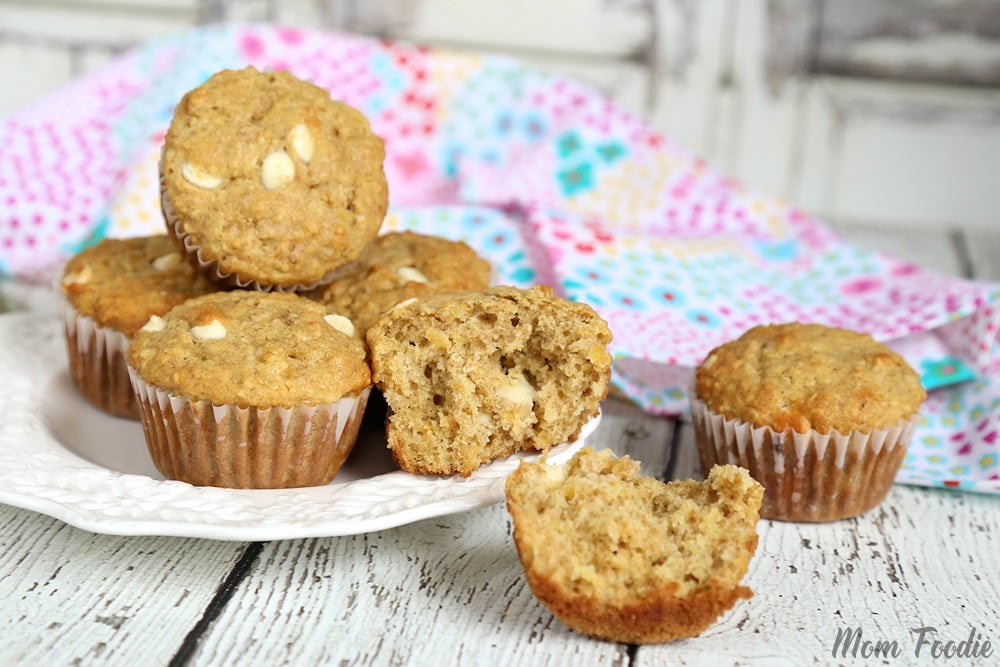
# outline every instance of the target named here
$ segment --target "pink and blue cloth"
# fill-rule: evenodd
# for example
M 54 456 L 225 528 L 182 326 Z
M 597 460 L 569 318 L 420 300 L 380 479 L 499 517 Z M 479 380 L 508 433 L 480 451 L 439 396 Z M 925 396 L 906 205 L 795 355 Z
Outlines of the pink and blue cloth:
M 1000 286 L 940 275 L 888 255 L 851 246 L 816 219 L 786 203 L 745 189 L 589 87 L 504 57 L 435 50 L 341 34 L 264 26 L 216 26 L 191 30 L 146 43 L 96 72 L 0 121 L 0 273 L 19 280 L 51 280 L 66 258 L 99 239 L 159 233 L 164 229 L 158 206 L 157 161 L 164 134 L 179 97 L 218 70 L 253 65 L 262 69 L 284 69 L 329 89 L 334 97 L 363 110 L 386 145 L 391 207 L 384 229 L 410 229 L 467 241 L 496 266 L 501 282 L 518 285 L 549 283 L 568 298 L 591 303 L 609 322 L 614 334 L 614 388 L 652 413 L 684 415 L 687 385 L 694 369 L 710 349 L 756 324 L 791 320 L 812 321 L 868 332 L 907 356 L 931 391 L 898 482 L 1000 493 Z

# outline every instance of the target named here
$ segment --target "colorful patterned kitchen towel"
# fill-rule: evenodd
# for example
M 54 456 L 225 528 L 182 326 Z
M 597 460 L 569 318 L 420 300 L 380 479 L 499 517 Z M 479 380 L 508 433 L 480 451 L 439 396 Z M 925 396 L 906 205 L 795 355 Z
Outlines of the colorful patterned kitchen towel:
M 346 35 L 266 26 L 216 26 L 190 30 L 147 43 L 87 77 L 4 119 L 0 125 L 0 272 L 22 280 L 50 280 L 67 257 L 104 236 L 128 236 L 163 231 L 157 192 L 157 159 L 165 131 L 178 98 L 219 69 L 245 66 L 288 70 L 329 89 L 333 96 L 363 110 L 386 143 L 391 206 L 385 229 L 407 228 L 466 240 L 493 261 L 503 282 L 521 285 L 550 283 L 569 298 L 589 302 L 608 320 L 614 333 L 614 387 L 653 413 L 685 414 L 685 390 L 694 368 L 711 348 L 758 323 L 793 320 L 815 321 L 869 332 L 904 353 L 933 390 L 899 482 L 1000 492 L 1000 337 L 1000 285 L 971 282 L 933 273 L 893 257 L 848 245 L 824 225 L 787 203 L 746 190 L 587 86 L 507 58 L 436 50 Z

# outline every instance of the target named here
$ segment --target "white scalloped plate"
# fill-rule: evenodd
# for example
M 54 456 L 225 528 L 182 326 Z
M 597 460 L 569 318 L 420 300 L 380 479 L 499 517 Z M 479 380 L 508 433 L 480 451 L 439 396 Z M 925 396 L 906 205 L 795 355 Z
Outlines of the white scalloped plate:
M 374 430 L 358 442 L 351 457 L 334 481 L 325 486 L 282 490 L 244 490 L 194 486 L 181 482 L 164 480 L 151 463 L 139 423 L 105 415 L 88 404 L 74 389 L 68 372 L 63 337 L 56 318 L 34 312 L 0 315 L 0 375 L 3 385 L 0 407 L 0 502 L 47 514 L 84 530 L 107 534 L 180 536 L 230 540 L 267 540 L 359 534 L 494 504 L 503 499 L 503 483 L 522 458 L 536 459 L 538 455 L 515 455 L 482 467 L 467 478 L 413 475 L 396 469 L 384 445 L 384 435 Z M 566 462 L 598 425 L 599 415 L 585 426 L 577 441 L 550 449 L 548 460 L 553 463 Z

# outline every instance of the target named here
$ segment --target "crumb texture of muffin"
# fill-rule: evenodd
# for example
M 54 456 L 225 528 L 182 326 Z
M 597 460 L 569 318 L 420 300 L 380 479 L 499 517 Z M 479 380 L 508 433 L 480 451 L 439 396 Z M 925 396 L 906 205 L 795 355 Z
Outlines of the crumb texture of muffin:
M 442 292 L 483 290 L 489 286 L 491 266 L 465 243 L 412 232 L 393 232 L 378 237 L 363 252 L 359 259 L 339 272 L 329 284 L 311 292 L 308 296 L 328 305 L 331 311 L 344 315 L 351 319 L 362 336 L 380 315 L 403 301 Z
M 744 466 L 765 488 L 762 517 L 796 521 L 828 521 L 857 516 L 877 506 L 889 492 L 906 452 L 925 393 L 917 374 L 900 355 L 865 334 L 816 324 L 789 323 L 756 327 L 711 351 L 695 374 L 691 398 L 692 419 L 702 470 L 723 462 Z
M 137 399 L 144 434 L 153 463 L 165 477 L 197 485 L 239 488 L 288 488 L 326 484 L 339 470 L 355 445 L 371 385 L 363 342 L 321 305 L 297 295 L 236 290 L 199 297 L 177 306 L 161 318 L 155 316 L 137 333 L 128 352 L 128 369 Z
M 743 469 L 732 465 L 714 467 L 704 481 L 685 480 L 666 483 L 640 474 L 638 462 L 626 457 L 616 458 L 610 450 L 594 451 L 585 447 L 564 466 L 523 462 L 505 483 L 507 506 L 513 520 L 515 544 L 532 592 L 551 612 L 573 630 L 605 640 L 640 644 L 659 643 L 700 634 L 741 599 L 752 597 L 752 591 L 741 585 L 758 542 L 756 528 L 764 489 Z
M 190 258 L 213 279 L 230 286 L 253 284 L 261 288 L 297 289 L 317 285 L 339 266 L 355 259 L 378 232 L 387 209 L 388 191 L 383 169 L 384 146 L 360 111 L 332 99 L 326 90 L 284 72 L 262 72 L 250 67 L 240 70 L 222 70 L 184 96 L 176 108 L 164 141 L 161 163 L 161 191 L 169 230 L 185 243 Z
M 485 291 L 441 294 L 395 307 L 379 318 L 367 333 L 374 380 L 388 403 L 387 438 L 393 457 L 404 471 L 426 474 L 469 474 L 483 463 L 524 450 L 544 450 L 575 438 L 585 423 L 599 412 L 599 404 L 606 397 L 612 359 L 607 349 L 612 337 L 607 325 L 591 307 L 556 297 L 549 288 L 494 287 Z
M 75 386 L 90 403 L 112 415 L 130 418 L 138 417 L 124 357 L 133 334 L 153 315 L 162 315 L 174 306 L 190 298 L 212 292 L 215 288 L 186 263 L 172 239 L 165 234 L 147 237 L 124 239 L 107 239 L 78 253 L 67 262 L 60 282 L 61 294 L 60 315 L 66 340 L 70 372 Z

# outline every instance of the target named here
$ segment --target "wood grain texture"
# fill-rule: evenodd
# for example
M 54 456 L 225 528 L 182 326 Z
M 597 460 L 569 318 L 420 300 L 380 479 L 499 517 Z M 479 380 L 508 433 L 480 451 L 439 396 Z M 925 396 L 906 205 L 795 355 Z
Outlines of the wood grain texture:
M 628 663 L 626 647 L 590 640 L 567 629 L 536 601 L 528 589 L 511 537 L 510 521 L 504 507 L 497 506 L 362 536 L 277 542 L 266 545 L 258 565 L 205 637 L 191 665 L 233 664 L 468 665 L 516 664 L 533 665 L 593 664 L 619 665 Z
M 0 505 L 0 628 L 0 665 L 108 664 L 166 664 L 203 613 L 206 606 L 244 548 L 241 544 L 203 540 L 154 537 L 123 537 L 91 534 L 34 512 Z

